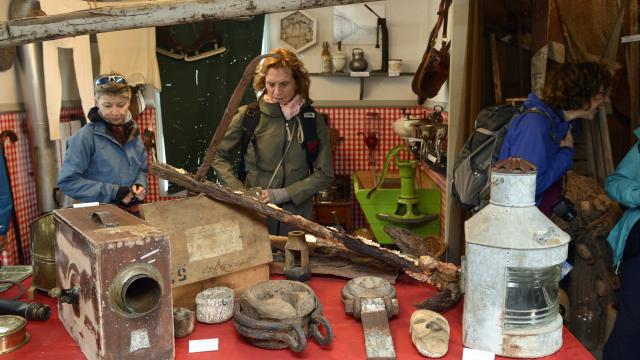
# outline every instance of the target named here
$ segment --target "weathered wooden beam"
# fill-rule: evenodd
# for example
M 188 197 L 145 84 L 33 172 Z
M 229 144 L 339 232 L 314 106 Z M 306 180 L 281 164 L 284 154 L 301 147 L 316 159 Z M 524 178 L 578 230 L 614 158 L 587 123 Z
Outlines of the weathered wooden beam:
M 159 0 L 140 3 L 126 4 L 61 14 L 4 21 L 0 22 L 0 47 L 15 46 L 37 41 L 49 40 L 80 35 L 128 29 L 161 26 L 194 22 L 205 20 L 221 20 L 263 14 L 358 3 L 362 3 L 368 0 L 201 0 Z
M 311 221 L 301 216 L 292 214 L 272 204 L 264 204 L 252 198 L 210 182 L 199 182 L 194 179 L 193 175 L 167 164 L 157 162 L 151 165 L 151 172 L 159 177 L 173 182 L 184 187 L 189 191 L 203 194 L 216 200 L 246 208 L 279 221 L 284 222 L 321 238 L 338 241 L 351 250 L 374 258 L 397 267 L 417 273 L 422 273 L 417 258 L 384 248 L 372 241 L 362 238 L 357 238 Z M 427 281 L 425 276 L 422 281 Z

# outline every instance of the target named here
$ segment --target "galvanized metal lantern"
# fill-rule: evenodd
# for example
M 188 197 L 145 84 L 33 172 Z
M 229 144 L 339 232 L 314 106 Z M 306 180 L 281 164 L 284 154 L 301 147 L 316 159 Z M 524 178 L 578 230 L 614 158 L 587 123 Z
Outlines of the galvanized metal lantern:
M 491 173 L 491 203 L 465 222 L 466 256 L 463 266 L 465 295 L 463 317 L 463 343 L 466 347 L 493 352 L 501 356 L 521 358 L 536 358 L 554 353 L 562 347 L 562 319 L 558 311 L 558 288 L 561 266 L 566 258 L 570 236 L 559 228 L 535 206 L 536 171 L 532 164 L 522 159 L 511 158 L 496 164 Z

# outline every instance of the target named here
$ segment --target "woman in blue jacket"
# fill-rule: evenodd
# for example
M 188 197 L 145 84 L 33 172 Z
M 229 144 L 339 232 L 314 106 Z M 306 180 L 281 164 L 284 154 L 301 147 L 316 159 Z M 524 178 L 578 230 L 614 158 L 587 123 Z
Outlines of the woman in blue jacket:
M 608 241 L 613 251 L 614 263 L 617 268 L 622 262 L 622 285 L 619 292 L 618 301 L 619 299 L 617 318 L 613 329 L 603 351 L 603 359 L 640 359 L 640 355 L 637 349 L 637 344 L 640 339 L 640 308 L 638 304 L 640 297 L 640 142 L 637 142 L 623 159 L 615 170 L 605 181 L 605 189 L 611 198 L 623 205 L 626 209 L 622 217 L 614 227 L 608 237 Z M 635 135 L 640 138 L 640 128 L 635 130 Z
M 0 236 L 5 235 L 8 231 L 13 207 L 13 203 L 10 185 L 9 178 L 5 164 L 4 155 L 2 149 L 0 149 Z M 2 248 L 4 244 L 0 244 L 0 248 Z
M 570 121 L 579 118 L 591 120 L 602 103 L 607 100 L 610 87 L 611 75 L 603 65 L 592 62 L 564 63 L 546 80 L 542 99 L 531 92 L 524 104 L 524 113 L 512 120 L 502 145 L 499 160 L 511 157 L 521 157 L 534 164 L 537 168 L 536 189 L 536 204 L 545 215 L 550 216 L 553 205 L 560 197 L 562 191 L 560 180 L 571 167 L 575 153 L 570 125 Z
M 96 106 L 89 111 L 88 117 L 90 122 L 68 140 L 63 166 L 58 177 L 58 187 L 67 195 L 81 202 L 95 202 L 115 204 L 133 213 L 138 215 L 138 203 L 144 200 L 148 183 L 147 176 L 148 170 L 146 150 L 140 138 L 140 131 L 128 110 L 131 97 L 131 92 L 124 76 L 117 74 L 100 75 L 94 82 L 94 94 Z

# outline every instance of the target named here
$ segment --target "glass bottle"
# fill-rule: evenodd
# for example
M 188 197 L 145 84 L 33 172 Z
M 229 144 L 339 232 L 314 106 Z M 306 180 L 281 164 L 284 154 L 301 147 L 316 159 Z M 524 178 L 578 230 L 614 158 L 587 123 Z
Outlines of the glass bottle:
M 329 45 L 327 41 L 324 41 L 322 47 L 323 45 L 323 47 L 321 55 L 321 72 L 324 73 L 331 73 L 331 57 L 329 51 Z

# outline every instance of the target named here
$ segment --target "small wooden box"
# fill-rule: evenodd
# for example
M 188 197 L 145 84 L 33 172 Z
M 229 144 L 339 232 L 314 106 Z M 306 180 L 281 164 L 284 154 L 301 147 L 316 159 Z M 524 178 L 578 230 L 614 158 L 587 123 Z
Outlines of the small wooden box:
M 134 216 L 112 205 L 101 205 L 93 207 L 55 210 L 56 243 L 55 248 L 57 286 L 62 289 L 79 288 L 79 295 L 73 304 L 58 302 L 60 320 L 88 359 L 174 359 L 174 346 L 170 266 L 170 244 L 165 234 Z

